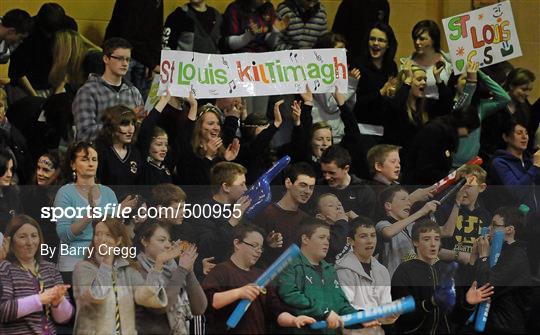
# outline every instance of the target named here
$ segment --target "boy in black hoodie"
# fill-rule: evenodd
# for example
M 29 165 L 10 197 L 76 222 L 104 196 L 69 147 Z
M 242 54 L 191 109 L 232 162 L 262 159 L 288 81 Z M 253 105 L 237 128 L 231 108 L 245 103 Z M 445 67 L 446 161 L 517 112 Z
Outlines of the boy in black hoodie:
M 491 298 L 491 305 L 486 325 L 486 333 L 527 333 L 526 325 L 531 307 L 532 287 L 530 270 L 525 245 L 516 239 L 523 227 L 522 216 L 516 208 L 510 207 L 502 207 L 495 211 L 490 227 L 490 237 L 497 230 L 504 230 L 504 243 L 496 265 L 490 268 L 488 260 L 490 252 L 490 246 L 488 238 L 481 237 L 478 241 L 476 250 L 473 250 L 471 262 L 475 267 L 478 282 L 483 283 L 488 281 L 496 287 L 495 293 Z
M 399 265 L 392 278 L 391 286 L 392 300 L 398 299 L 410 295 L 414 297 L 416 305 L 416 312 L 401 315 L 395 324 L 398 333 L 433 334 L 452 333 L 450 318 L 457 324 L 464 323 L 473 310 L 473 305 L 486 301 L 493 293 L 493 288 L 488 284 L 478 288 L 475 281 L 465 294 L 458 288 L 457 293 L 454 287 L 453 273 L 457 267 L 455 263 L 447 264 L 438 260 L 438 254 L 440 246 L 440 227 L 435 223 L 429 220 L 423 220 L 416 223 L 412 229 L 412 239 L 417 252 L 418 258 L 407 261 Z

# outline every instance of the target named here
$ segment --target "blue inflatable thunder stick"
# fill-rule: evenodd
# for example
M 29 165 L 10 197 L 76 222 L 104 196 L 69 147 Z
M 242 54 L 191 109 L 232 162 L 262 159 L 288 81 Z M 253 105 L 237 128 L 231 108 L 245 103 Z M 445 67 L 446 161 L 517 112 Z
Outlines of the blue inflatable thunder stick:
M 494 232 L 491 242 L 490 252 L 489 259 L 489 266 L 491 267 L 495 266 L 497 262 L 501 252 L 504 241 L 504 231 L 499 230 Z M 486 301 L 479 305 L 478 312 L 475 323 L 475 330 L 479 332 L 484 332 L 489 313 L 490 307 L 490 301 Z M 484 234 L 484 230 L 482 233 Z
M 348 326 L 371 321 L 392 315 L 399 314 L 404 314 L 415 310 L 415 302 L 413 296 L 407 296 L 405 297 L 390 303 L 375 307 L 369 308 L 365 310 L 354 313 L 341 316 L 344 326 Z M 328 328 L 327 321 L 319 321 L 310 325 L 310 329 L 323 329 Z
M 260 176 L 256 182 L 248 189 L 244 195 L 251 199 L 251 203 L 244 214 L 249 220 L 253 219 L 270 204 L 272 196 L 270 186 L 271 181 L 289 164 L 291 160 L 290 156 L 286 155 L 276 162 L 273 166 Z
M 270 283 L 300 252 L 300 250 L 296 244 L 293 244 L 283 252 L 278 259 L 271 264 L 266 270 L 255 282 L 256 285 L 260 287 L 264 287 Z M 248 299 L 242 299 L 238 304 L 233 312 L 230 316 L 226 323 L 229 328 L 235 328 L 249 307 L 251 303 Z

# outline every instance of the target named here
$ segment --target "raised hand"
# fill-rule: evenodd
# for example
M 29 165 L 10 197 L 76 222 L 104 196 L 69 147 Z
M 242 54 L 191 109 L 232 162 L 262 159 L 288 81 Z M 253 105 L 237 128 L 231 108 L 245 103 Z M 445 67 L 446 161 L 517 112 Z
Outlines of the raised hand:
M 360 80 L 361 76 L 361 73 L 359 69 L 355 68 L 353 68 L 350 72 L 350 76 L 357 80 Z
M 211 261 L 213 261 L 215 257 L 210 257 L 208 258 L 204 258 L 202 261 L 203 270 L 203 274 L 206 275 L 217 265 Z
M 281 125 L 283 121 L 282 116 L 280 111 L 280 107 L 284 102 L 283 98 L 274 104 L 274 126 L 278 129 Z
M 413 61 L 410 59 L 406 61 L 403 66 L 402 69 L 406 77 L 406 79 L 405 81 L 409 80 L 409 83 L 411 79 L 412 81 L 413 75 L 412 67 L 413 65 Z
M 129 208 L 127 207 L 134 209 L 138 202 L 138 196 L 134 195 L 128 195 L 120 204 L 122 208 Z
M 240 214 L 238 215 L 234 215 L 229 219 L 229 223 L 233 226 L 236 226 L 240 221 L 247 209 L 251 204 L 251 200 L 248 196 L 244 195 L 238 199 L 234 205 L 234 211 L 238 210 Z
M 272 230 L 268 235 L 266 239 L 266 241 L 267 245 L 271 248 L 281 248 L 283 245 L 283 237 L 281 233 L 277 232 L 276 232 Z
M 299 102 L 295 100 L 291 106 L 292 110 L 292 115 L 293 121 L 295 126 L 300 126 L 301 122 L 301 102 Z
M 537 167 L 540 167 L 540 147 L 539 149 L 538 147 L 533 156 L 533 165 Z
M 166 89 L 165 94 L 161 95 L 159 100 L 155 107 L 156 110 L 161 113 L 165 107 L 170 101 L 171 99 L 171 95 L 169 89 Z
M 466 301 L 471 305 L 475 305 L 488 300 L 494 293 L 494 287 L 487 283 L 481 287 L 477 289 L 477 281 L 474 281 L 472 285 L 469 289 L 466 294 Z
M 345 96 L 341 93 L 340 93 L 338 88 L 336 85 L 334 93 L 332 95 L 339 106 L 343 106 L 345 103 Z
M 193 93 L 190 89 L 188 97 L 184 99 L 189 103 L 189 104 L 191 108 L 195 108 L 195 110 L 198 106 L 198 103 L 194 96 L 193 97 Z
M 308 84 L 306 84 L 306 92 L 304 93 L 300 93 L 300 95 L 302 98 L 304 102 L 304 104 L 313 106 L 313 94 Z
M 443 61 L 438 61 L 433 68 L 433 72 L 434 78 L 435 78 L 437 83 L 441 83 L 441 74 L 445 67 L 445 62 Z
M 238 138 L 235 138 L 231 144 L 229 145 L 225 151 L 224 156 L 225 160 L 229 161 L 233 161 L 237 156 L 239 154 L 240 148 L 240 142 Z
M 155 266 L 156 270 L 159 271 L 161 270 L 163 265 L 174 259 L 179 257 L 182 253 L 182 249 L 179 242 L 174 242 L 171 247 L 165 251 L 161 253 L 156 257 Z
M 471 82 L 476 82 L 477 80 L 477 73 L 479 69 L 479 62 L 477 62 L 469 61 L 467 65 L 467 71 L 466 69 L 467 75 L 467 80 Z
M 219 150 L 223 144 L 221 137 L 216 137 L 211 139 L 207 142 L 205 146 L 206 152 L 206 157 L 212 160 L 217 154 Z
M 183 268 L 189 271 L 191 271 L 196 260 L 198 256 L 197 249 L 195 245 L 191 244 L 187 248 L 187 249 L 183 251 L 179 258 L 178 265 Z

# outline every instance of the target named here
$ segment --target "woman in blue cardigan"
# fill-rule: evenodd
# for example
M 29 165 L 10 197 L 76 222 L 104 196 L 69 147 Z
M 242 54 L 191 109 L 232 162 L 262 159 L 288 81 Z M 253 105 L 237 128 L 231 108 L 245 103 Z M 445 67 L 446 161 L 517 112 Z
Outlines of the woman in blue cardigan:
M 64 282 L 71 283 L 71 274 L 76 263 L 84 257 L 85 252 L 84 248 L 89 246 L 92 238 L 93 230 L 91 222 L 95 219 L 99 219 L 100 213 L 110 212 L 118 202 L 116 195 L 109 187 L 96 183 L 96 176 L 98 161 L 98 155 L 94 146 L 87 142 L 77 142 L 69 148 L 66 156 L 67 162 L 66 171 L 70 171 L 73 182 L 65 185 L 59 189 L 54 202 L 55 209 L 64 209 L 64 214 L 56 219 L 56 230 L 60 239 L 60 246 L 58 262 L 58 268 L 64 278 Z M 122 202 L 121 207 L 131 207 L 134 198 L 128 197 Z

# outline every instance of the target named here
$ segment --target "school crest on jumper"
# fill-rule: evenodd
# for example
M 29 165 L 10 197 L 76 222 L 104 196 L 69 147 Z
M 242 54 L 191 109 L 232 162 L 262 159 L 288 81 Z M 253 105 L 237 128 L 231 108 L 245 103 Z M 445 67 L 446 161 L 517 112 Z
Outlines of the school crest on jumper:
M 136 174 L 137 172 L 137 162 L 133 161 L 130 161 L 130 169 L 131 173 Z

